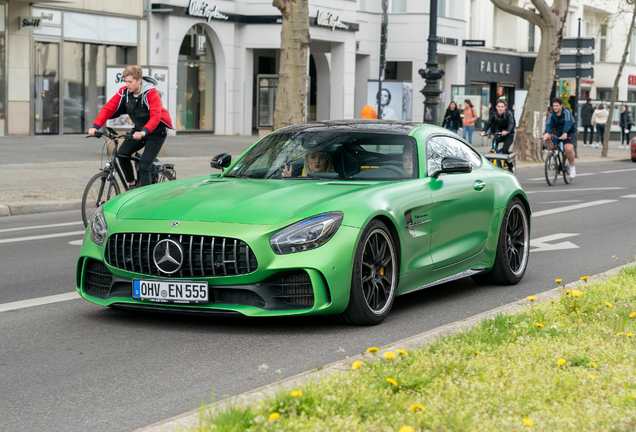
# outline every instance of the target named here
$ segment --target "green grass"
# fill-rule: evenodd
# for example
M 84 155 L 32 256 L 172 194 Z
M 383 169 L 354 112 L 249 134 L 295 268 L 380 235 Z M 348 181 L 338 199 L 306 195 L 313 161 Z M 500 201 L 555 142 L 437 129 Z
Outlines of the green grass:
M 636 316 L 630 317 L 636 310 L 636 267 L 629 267 L 617 276 L 604 281 L 587 283 L 578 299 L 564 292 L 554 303 L 533 304 L 522 311 L 511 315 L 502 314 L 482 322 L 467 330 L 441 338 L 421 350 L 412 350 L 388 360 L 380 354 L 365 354 L 362 365 L 356 370 L 338 372 L 309 383 L 301 388 L 302 396 L 293 396 L 287 391 L 278 393 L 275 398 L 258 401 L 245 409 L 234 405 L 211 417 L 202 406 L 201 425 L 195 431 L 398 431 L 406 425 L 416 431 L 511 431 L 530 430 L 553 431 L 635 431 L 636 424 L 636 336 L 626 336 L 636 332 Z M 413 404 L 420 404 L 425 410 L 410 410 Z M 277 420 L 269 419 L 272 412 L 281 415 Z M 533 426 L 524 425 L 524 418 L 532 420 Z M 387 382 L 387 377 L 396 380 L 397 386 Z

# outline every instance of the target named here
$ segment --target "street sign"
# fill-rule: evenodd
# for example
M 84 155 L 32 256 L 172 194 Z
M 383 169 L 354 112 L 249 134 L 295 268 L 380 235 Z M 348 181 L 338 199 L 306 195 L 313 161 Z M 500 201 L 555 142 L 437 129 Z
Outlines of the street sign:
M 485 40 L 463 40 L 462 42 L 462 46 L 473 47 L 485 47 Z
M 571 69 L 557 69 L 555 75 L 555 80 L 564 79 L 570 79 L 577 78 L 577 71 L 576 67 Z M 579 78 L 584 79 L 594 79 L 594 68 L 592 67 L 579 68 Z
M 568 55 L 561 54 L 559 63 L 558 68 L 568 68 L 564 66 L 570 65 L 574 68 L 577 62 L 577 58 L 582 68 L 585 64 L 590 66 L 594 64 L 594 53 L 591 54 L 581 54 L 577 56 L 576 54 L 566 54 Z
M 573 49 L 579 48 L 580 49 L 595 49 L 595 38 L 588 38 L 566 37 L 562 38 L 562 48 L 564 49 L 568 48 Z M 577 40 L 580 41 L 577 47 Z

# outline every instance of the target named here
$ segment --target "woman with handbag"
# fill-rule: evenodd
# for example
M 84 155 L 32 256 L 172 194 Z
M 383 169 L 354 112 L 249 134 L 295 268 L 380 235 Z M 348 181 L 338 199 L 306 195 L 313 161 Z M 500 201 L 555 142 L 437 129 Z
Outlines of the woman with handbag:
M 471 101 L 467 99 L 465 103 L 464 115 L 462 121 L 463 126 L 462 137 L 466 140 L 472 145 L 472 139 L 476 121 L 478 117 L 477 116 L 476 111 Z

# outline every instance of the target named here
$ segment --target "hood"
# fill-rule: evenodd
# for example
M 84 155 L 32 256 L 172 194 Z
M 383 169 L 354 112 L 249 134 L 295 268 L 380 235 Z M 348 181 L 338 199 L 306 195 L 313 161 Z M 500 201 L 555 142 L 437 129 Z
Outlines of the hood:
M 158 81 L 152 77 L 150 76 L 143 76 L 142 79 L 142 88 L 141 93 L 144 93 L 152 89 L 157 87 L 158 83 Z
M 177 182 L 164 183 L 157 187 L 150 188 L 147 192 L 141 193 L 124 202 L 117 211 L 117 219 L 180 220 L 270 225 L 281 223 L 296 217 L 301 218 L 328 211 L 340 211 L 351 201 L 350 194 L 365 193 L 374 183 L 336 182 L 304 180 L 262 180 L 208 177 L 199 177 Z

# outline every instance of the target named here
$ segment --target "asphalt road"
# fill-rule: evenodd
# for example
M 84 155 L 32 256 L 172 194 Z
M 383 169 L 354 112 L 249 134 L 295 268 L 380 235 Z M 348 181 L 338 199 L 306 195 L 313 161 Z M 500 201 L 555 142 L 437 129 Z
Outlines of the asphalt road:
M 636 164 L 627 161 L 577 166 L 577 177 L 570 186 L 559 179 L 556 186 L 548 187 L 543 177 L 543 168 L 525 168 L 517 173 L 530 197 L 533 211 L 532 249 L 528 271 L 520 284 L 512 287 L 476 286 L 469 278 L 397 298 L 392 312 L 381 326 L 365 328 L 336 325 L 325 319 L 229 319 L 171 316 L 109 310 L 78 299 L 4 311 L 8 305 L 21 306 L 15 302 L 74 292 L 75 265 L 83 230 L 77 211 L 0 218 L 0 429 L 11 431 L 129 431 L 197 408 L 202 403 L 239 393 L 361 352 L 370 346 L 382 346 L 555 287 L 554 278 L 569 282 L 616 267 L 636 257 L 636 230 L 633 223 L 636 204 Z

